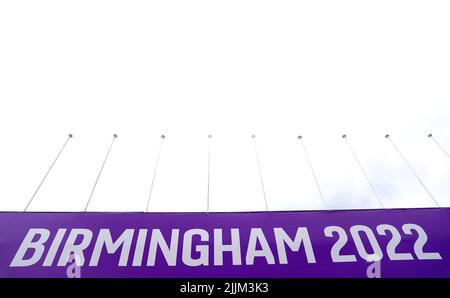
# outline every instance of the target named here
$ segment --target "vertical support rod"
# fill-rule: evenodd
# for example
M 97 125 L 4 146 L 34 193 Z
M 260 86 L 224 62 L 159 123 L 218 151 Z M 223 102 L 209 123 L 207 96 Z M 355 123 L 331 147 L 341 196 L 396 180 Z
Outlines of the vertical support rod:
M 209 213 L 210 209 L 210 176 L 211 158 L 211 148 L 212 134 L 208 135 L 208 158 L 207 163 L 208 161 L 207 170 L 207 213 Z
M 148 212 L 150 204 L 151 197 L 157 172 L 158 167 L 163 144 L 165 137 L 165 135 L 161 135 L 161 139 L 157 156 L 152 179 L 149 194 L 147 202 L 146 211 L 147 212 Z
M 27 204 L 24 210 L 25 213 L 40 189 L 47 177 L 51 171 L 53 167 L 56 163 L 63 151 L 69 141 L 73 136 L 72 134 L 68 134 L 68 136 L 66 140 L 58 153 L 56 157 L 49 168 L 41 181 L 37 187 L 35 191 Z
M 440 207 L 440 205 L 437 201 L 423 182 L 414 169 L 411 165 L 403 155 L 399 149 L 392 140 L 389 134 L 387 134 L 386 133 L 385 138 L 388 139 L 396 151 L 408 167 L 414 175 L 418 181 L 427 193 L 437 207 Z
M 342 137 L 345 141 L 347 145 L 351 152 L 354 159 L 358 165 L 366 180 L 370 186 L 378 201 L 378 202 L 382 208 L 385 208 L 380 197 L 376 191 L 367 174 L 359 160 L 356 154 L 348 140 L 346 135 L 344 134 Z
M 254 148 L 257 164 L 258 171 L 263 195 L 266 211 L 269 211 L 269 209 L 266 194 L 264 184 L 261 167 L 258 153 L 256 143 L 256 136 L 254 135 L 252 135 L 253 142 Z
M 113 138 L 109 147 L 106 155 L 98 174 L 96 180 L 94 184 L 88 200 L 84 210 L 84 212 L 86 212 L 88 208 L 95 190 L 100 177 L 109 155 L 115 140 L 117 138 L 117 134 L 115 134 L 114 133 Z
M 428 137 L 432 139 L 433 141 L 448 158 L 450 158 L 450 155 L 439 142 L 437 142 L 431 133 L 427 135 L 429 136 Z
M 299 139 L 303 149 L 305 155 L 311 172 L 314 178 L 316 186 L 320 195 L 322 203 L 326 210 L 327 209 L 328 209 L 324 196 L 319 183 L 311 162 L 307 151 L 303 141 L 303 139 L 301 135 L 299 135 L 298 138 Z

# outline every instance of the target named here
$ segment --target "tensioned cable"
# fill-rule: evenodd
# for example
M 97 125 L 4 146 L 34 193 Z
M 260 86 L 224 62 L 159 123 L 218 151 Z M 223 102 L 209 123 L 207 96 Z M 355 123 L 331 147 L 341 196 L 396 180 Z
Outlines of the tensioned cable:
M 165 135 L 161 135 L 161 139 L 157 156 L 156 161 L 154 168 L 153 175 L 150 188 L 148 199 L 147 203 L 146 212 L 148 212 L 151 198 L 152 193 L 155 180 L 159 163 L 161 151 L 162 151 L 162 148 L 165 137 Z
M 25 213 L 37 194 L 43 184 L 50 172 L 62 153 L 64 149 L 69 141 L 73 136 L 72 134 L 69 134 L 66 140 L 58 153 L 56 157 L 49 168 L 41 181 L 30 199 L 24 210 Z
M 385 138 L 388 139 L 395 149 L 400 156 L 407 165 L 411 171 L 412 171 L 416 178 L 436 205 L 436 206 L 440 207 L 440 205 L 423 182 L 414 169 L 411 165 L 403 155 L 399 149 L 391 139 L 389 134 L 387 134 L 386 133 Z
M 208 135 L 208 153 L 207 178 L 207 213 L 209 213 L 210 207 L 210 169 L 211 151 L 211 143 L 212 135 Z
M 266 211 L 269 211 L 266 194 L 265 191 L 264 183 L 262 173 L 260 162 L 256 144 L 256 137 L 257 136 L 253 135 L 251 136 L 253 140 L 254 148 L 257 164 L 260 181 L 263 194 Z
M 308 162 L 310 170 L 315 180 L 315 183 L 319 192 L 322 202 L 325 208 L 328 209 L 325 199 L 320 186 L 316 175 L 312 165 L 311 161 L 307 152 L 306 147 L 303 142 L 302 136 L 301 135 L 297 137 L 300 141 L 303 148 L 304 153 Z
M 440 143 L 436 141 L 431 133 L 427 135 L 429 136 L 428 137 L 432 139 L 434 142 L 441 150 L 448 158 L 450 158 L 450 154 L 446 151 Z
M 370 186 L 373 192 L 377 198 L 379 203 L 382 208 L 385 208 L 380 197 L 376 191 L 367 174 L 359 160 L 356 154 L 348 140 L 347 135 L 344 134 L 342 137 L 345 141 L 349 148 L 355 160 L 364 176 L 366 180 Z
M 115 133 L 114 135 L 104 160 L 99 172 L 97 176 L 96 180 L 94 184 L 91 192 L 87 203 L 85 207 L 84 212 L 88 211 L 87 210 L 93 195 L 98 182 L 109 155 L 112 147 L 117 136 Z

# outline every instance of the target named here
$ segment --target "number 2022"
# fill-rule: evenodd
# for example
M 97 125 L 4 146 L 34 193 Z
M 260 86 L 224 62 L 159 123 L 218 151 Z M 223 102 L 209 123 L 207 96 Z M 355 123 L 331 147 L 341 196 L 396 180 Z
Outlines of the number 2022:
M 350 228 L 350 232 L 360 257 L 366 260 L 372 259 L 375 254 L 380 261 L 383 257 L 383 253 L 379 244 L 373 232 L 369 227 L 362 225 L 355 225 Z M 334 237 L 333 234 L 337 234 L 338 238 L 331 250 L 331 256 L 334 263 L 341 262 L 357 262 L 355 255 L 347 255 L 341 254 L 341 250 L 346 244 L 348 240 L 348 236 L 344 229 L 338 226 L 329 226 L 324 229 L 324 233 L 326 237 Z M 379 235 L 386 236 L 388 231 L 391 235 L 391 237 L 387 245 L 386 250 L 388 256 L 390 260 L 414 260 L 412 253 L 399 253 L 395 251 L 401 240 L 401 236 L 399 231 L 394 226 L 387 224 L 381 224 L 377 226 L 376 230 Z M 423 249 L 428 239 L 427 235 L 423 229 L 423 228 L 415 224 L 404 224 L 402 227 L 403 233 L 407 235 L 412 235 L 413 230 L 417 232 L 418 236 L 414 244 L 414 252 L 418 260 L 441 260 L 442 258 L 438 252 L 424 252 Z M 368 253 L 360 237 L 360 233 L 364 233 L 369 241 L 373 252 L 372 254 Z

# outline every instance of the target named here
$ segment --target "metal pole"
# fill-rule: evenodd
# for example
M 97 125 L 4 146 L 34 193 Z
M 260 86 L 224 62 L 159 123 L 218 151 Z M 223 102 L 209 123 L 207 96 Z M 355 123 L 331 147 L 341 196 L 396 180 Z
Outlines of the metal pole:
M 209 213 L 210 209 L 210 170 L 211 152 L 211 146 L 212 134 L 208 135 L 208 158 L 207 177 L 207 213 Z
M 450 158 L 450 154 L 445 150 L 441 144 L 436 141 L 431 133 L 427 135 L 429 136 L 428 137 L 432 139 L 434 142 L 441 150 L 448 158 Z
M 320 186 L 314 170 L 305 146 L 303 142 L 303 138 L 300 134 L 298 137 L 298 139 L 299 139 L 303 149 L 305 155 L 311 172 L 314 178 L 316 186 L 320 195 L 322 202 L 325 208 L 328 209 L 325 199 Z
M 30 199 L 26 206 L 24 210 L 25 213 L 37 194 L 41 187 L 44 182 L 55 164 L 59 158 L 64 149 L 69 141 L 73 136 L 72 134 L 68 134 L 68 136 L 65 142 L 62 147 L 58 153 L 56 157 L 49 168 L 41 181 Z
M 387 134 L 386 133 L 385 138 L 389 140 L 392 145 L 402 159 L 414 175 L 418 181 L 419 182 L 430 197 L 432 199 L 436 206 L 440 207 L 440 205 L 437 201 L 423 182 L 414 169 L 411 165 L 403 155 L 399 149 L 392 140 L 389 134 Z
M 368 176 L 358 158 L 355 152 L 349 142 L 347 138 L 347 135 L 344 134 L 342 137 L 344 139 L 350 150 L 354 159 L 358 165 L 366 180 L 370 186 L 373 192 L 378 200 L 379 203 L 382 208 L 385 208 L 380 197 L 376 191 Z
M 159 148 L 155 165 L 153 173 L 153 175 L 150 188 L 147 204 L 146 208 L 146 212 L 148 212 L 151 198 L 152 193 L 155 180 L 159 163 L 160 157 L 161 152 L 163 144 L 165 137 L 165 135 L 161 135 L 161 140 Z
M 116 138 L 117 138 L 117 134 L 114 134 L 110 145 L 104 160 L 97 176 L 96 180 L 94 184 L 88 200 L 84 210 L 84 212 L 86 212 L 90 203 L 91 200 L 96 187 L 105 165 L 109 155 L 112 147 Z
M 269 211 L 265 190 L 262 173 L 259 157 L 256 144 L 256 137 L 257 136 L 253 135 L 251 137 L 253 140 L 254 148 L 257 164 L 258 171 L 261 185 L 262 190 L 263 194 L 266 211 Z

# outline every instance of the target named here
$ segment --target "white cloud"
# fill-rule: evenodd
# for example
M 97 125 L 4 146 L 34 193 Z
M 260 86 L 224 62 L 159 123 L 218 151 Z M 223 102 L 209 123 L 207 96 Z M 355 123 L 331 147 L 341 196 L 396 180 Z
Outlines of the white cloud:
M 388 131 L 435 197 L 446 207 L 450 204 L 447 182 L 450 177 L 450 161 L 426 136 L 431 130 L 446 149 L 450 150 L 449 116 L 450 44 L 450 4 L 446 1 L 312 1 L 165 1 L 161 2 L 83 1 L 16 1 L 0 3 L 0 131 L 2 138 L 0 149 L 0 210 L 22 210 L 69 132 L 75 135 L 39 192 L 30 210 L 83 210 L 113 133 L 119 134 L 92 200 L 91 210 L 145 210 L 161 133 L 167 135 L 152 196 L 151 210 L 201 211 L 206 209 L 207 134 L 213 134 L 211 169 L 211 210 L 263 210 L 264 206 L 250 135 L 255 132 L 269 206 L 274 209 L 321 209 L 320 198 L 296 135 L 303 135 L 326 200 L 332 208 L 376 208 L 377 201 L 341 138 L 346 132 L 376 189 L 387 207 L 432 206 L 432 202 L 384 137 Z

